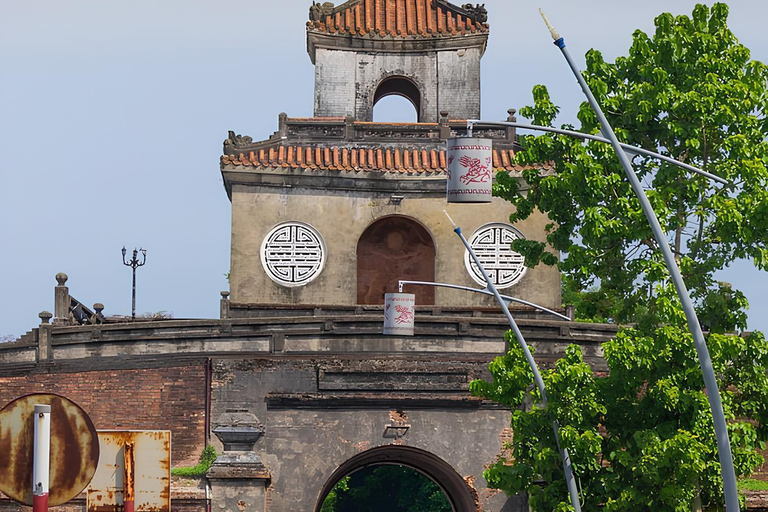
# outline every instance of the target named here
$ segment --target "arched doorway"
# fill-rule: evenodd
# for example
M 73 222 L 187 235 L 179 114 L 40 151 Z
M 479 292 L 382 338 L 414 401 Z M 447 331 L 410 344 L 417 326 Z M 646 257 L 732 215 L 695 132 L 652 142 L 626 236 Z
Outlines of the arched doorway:
M 384 293 L 398 292 L 398 280 L 435 281 L 435 245 L 431 235 L 423 226 L 414 220 L 403 216 L 390 216 L 378 220 L 369 226 L 360 237 L 357 247 L 357 304 L 384 304 Z M 433 286 L 408 287 L 406 291 L 416 292 L 416 305 L 433 305 L 435 301 L 435 294 Z
M 403 466 L 417 471 L 436 484 L 444 494 L 454 512 L 477 512 L 479 509 L 476 495 L 457 472 L 447 463 L 432 453 L 413 447 L 398 445 L 389 445 L 370 449 L 355 456 L 345 462 L 337 468 L 322 488 L 314 512 L 320 512 L 327 496 L 337 483 L 347 476 L 359 470 L 373 466 L 392 465 Z
M 416 112 L 417 123 L 421 118 L 421 93 L 417 85 L 410 79 L 400 76 L 393 76 L 384 79 L 378 86 L 374 94 L 373 103 L 371 107 L 371 113 L 373 113 L 373 108 L 381 99 L 392 95 L 396 95 L 407 99 L 413 106 Z

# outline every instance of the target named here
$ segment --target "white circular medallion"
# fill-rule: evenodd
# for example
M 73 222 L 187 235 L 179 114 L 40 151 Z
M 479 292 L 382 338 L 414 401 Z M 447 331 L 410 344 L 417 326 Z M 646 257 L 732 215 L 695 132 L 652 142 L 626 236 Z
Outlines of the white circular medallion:
M 470 245 L 496 287 L 500 289 L 507 288 L 520 281 L 527 269 L 524 264 L 524 257 L 510 248 L 510 244 L 516 239 L 524 238 L 521 232 L 508 224 L 498 223 L 491 223 L 482 226 L 474 232 L 469 241 Z M 464 259 L 466 268 L 469 274 L 478 284 L 486 286 L 486 282 L 477 266 L 472 259 L 468 251 L 465 251 Z
M 274 282 L 287 287 L 296 287 L 305 285 L 317 277 L 323 269 L 327 253 L 324 241 L 320 233 L 311 226 L 300 222 L 286 222 L 278 225 L 271 230 L 262 242 L 261 249 L 261 262 L 267 274 Z

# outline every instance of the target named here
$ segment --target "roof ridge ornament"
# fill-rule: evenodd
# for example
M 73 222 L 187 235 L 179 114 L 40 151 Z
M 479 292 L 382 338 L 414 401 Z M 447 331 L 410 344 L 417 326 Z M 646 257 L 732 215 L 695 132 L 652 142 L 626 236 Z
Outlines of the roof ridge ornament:
M 488 13 L 485 4 L 479 4 L 465 3 L 467 4 L 462 4 L 461 8 L 467 12 L 470 18 L 475 23 L 486 23 L 488 19 Z
M 320 21 L 324 20 L 328 16 L 334 15 L 334 7 L 335 7 L 333 2 L 323 2 L 322 4 L 313 0 L 313 2 L 309 9 L 309 17 L 310 21 Z
M 245 136 L 237 134 L 233 131 L 228 131 L 228 136 L 224 142 L 224 146 L 243 147 L 247 146 L 253 143 L 253 139 L 249 136 Z

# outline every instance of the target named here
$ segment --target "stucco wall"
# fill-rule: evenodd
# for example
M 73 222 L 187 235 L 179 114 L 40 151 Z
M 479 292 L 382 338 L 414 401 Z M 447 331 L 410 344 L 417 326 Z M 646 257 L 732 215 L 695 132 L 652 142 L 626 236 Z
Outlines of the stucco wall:
M 421 109 L 418 119 L 422 122 L 437 122 L 438 79 L 435 53 L 415 54 L 372 54 L 360 53 L 355 56 L 357 61 L 356 92 L 356 118 L 362 120 L 373 121 L 373 105 L 374 93 L 383 79 L 393 76 L 403 76 L 409 78 L 417 85 L 421 95 Z
M 417 220 L 432 234 L 436 249 L 436 281 L 480 288 L 469 275 L 464 264 L 464 248 L 443 212 L 446 208 L 468 239 L 478 227 L 490 222 L 507 222 L 512 209 L 510 204 L 496 197 L 491 205 L 446 205 L 444 196 L 407 194 L 399 205 L 391 204 L 390 194 L 349 190 L 333 190 L 303 187 L 292 188 L 234 185 L 232 193 L 232 239 L 230 288 L 232 302 L 348 305 L 356 303 L 356 248 L 360 235 L 372 222 L 389 215 L 403 215 Z M 270 280 L 262 266 L 259 253 L 263 239 L 274 226 L 285 221 L 299 221 L 312 225 L 324 238 L 328 253 L 325 268 L 315 280 L 304 286 L 293 288 L 283 287 Z M 501 292 L 548 307 L 560 308 L 560 276 L 555 268 L 540 265 L 527 271 L 521 281 Z M 454 290 L 436 289 L 436 306 L 496 306 L 492 298 Z M 544 227 L 548 219 L 540 214 L 534 214 L 529 219 L 516 225 L 526 238 L 544 241 Z
M 315 117 L 355 115 L 355 107 L 356 61 L 353 52 L 334 50 L 318 49 L 315 67 Z
M 467 49 L 404 53 L 372 53 L 318 48 L 316 55 L 315 82 L 315 116 L 354 116 L 357 120 L 372 121 L 374 93 L 383 79 L 394 76 L 407 77 L 417 85 L 421 94 L 420 122 L 438 122 L 440 110 L 449 112 L 451 119 L 479 118 L 480 112 L 480 68 L 481 48 L 473 47 Z
M 213 417 L 230 409 L 245 409 L 256 414 L 267 431 L 254 448 L 271 473 L 271 511 L 276 512 L 312 512 L 321 495 L 322 488 L 338 467 L 352 457 L 377 446 L 399 444 L 419 448 L 435 455 L 451 466 L 458 474 L 472 482 L 485 512 L 528 510 L 519 499 L 508 499 L 501 493 L 487 489 L 482 473 L 485 465 L 493 460 L 510 436 L 508 410 L 461 405 L 458 399 L 467 392 L 454 391 L 455 405 L 433 406 L 425 399 L 419 406 L 371 406 L 366 400 L 378 398 L 385 400 L 404 395 L 416 397 L 424 392 L 404 389 L 404 383 L 393 380 L 389 384 L 400 389 L 385 390 L 391 372 L 407 371 L 410 375 L 442 371 L 465 372 L 469 379 L 480 374 L 486 363 L 478 361 L 455 362 L 415 361 L 406 369 L 397 361 L 377 360 L 339 365 L 339 361 L 275 361 L 255 360 L 231 361 L 219 360 L 214 363 L 213 390 Z M 334 365 L 341 375 L 363 371 L 378 376 L 377 388 L 362 393 L 349 389 L 335 394 L 349 394 L 353 401 L 346 405 L 325 404 L 323 399 L 295 407 L 265 404 L 265 394 L 277 392 L 298 394 L 307 397 L 323 388 L 321 369 L 327 364 Z M 385 427 L 393 423 L 393 417 L 410 427 L 401 439 L 384 438 Z
M 438 52 L 437 56 L 438 66 L 437 72 L 440 85 L 439 97 L 440 111 L 448 111 L 450 119 L 479 119 L 481 102 L 480 95 L 480 63 L 483 49 L 475 47 L 465 49 Z

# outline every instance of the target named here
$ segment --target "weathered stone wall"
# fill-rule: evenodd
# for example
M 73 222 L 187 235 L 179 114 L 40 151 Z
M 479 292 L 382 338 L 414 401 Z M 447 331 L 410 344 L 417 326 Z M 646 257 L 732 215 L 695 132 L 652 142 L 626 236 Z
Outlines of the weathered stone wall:
M 389 215 L 402 215 L 417 220 L 430 232 L 436 247 L 436 281 L 479 288 L 466 271 L 464 263 L 464 248 L 443 212 L 446 208 L 468 239 L 478 227 L 490 222 L 507 222 L 513 206 L 496 197 L 490 205 L 446 205 L 444 196 L 397 192 L 405 195 L 399 205 L 390 201 L 391 193 L 379 193 L 353 189 L 355 180 L 350 179 L 350 190 L 321 189 L 328 179 L 322 176 L 315 178 L 316 188 L 294 183 L 275 172 L 274 180 L 285 180 L 283 186 L 234 185 L 232 193 L 232 238 L 230 288 L 232 301 L 241 303 L 343 305 L 355 304 L 357 295 L 356 252 L 358 240 L 366 228 L 376 220 Z M 299 221 L 312 225 L 324 237 L 328 252 L 325 268 L 316 279 L 304 286 L 293 288 L 283 287 L 270 280 L 263 268 L 260 257 L 260 249 L 263 239 L 274 226 L 285 221 Z M 528 270 L 520 282 L 501 292 L 551 308 L 561 308 L 559 273 L 556 268 L 541 265 Z M 436 289 L 436 306 L 496 306 L 493 298 L 456 290 Z M 548 220 L 544 215 L 534 214 L 528 219 L 515 225 L 526 238 L 543 241 Z
M 169 360 L 161 368 L 117 368 L 89 371 L 99 361 L 85 360 L 78 365 L 83 370 L 66 372 L 42 368 L 27 374 L 15 376 L 0 376 L 0 405 L 4 405 L 21 396 L 32 393 L 54 393 L 67 397 L 82 407 L 91 418 L 96 429 L 166 429 L 172 431 L 172 465 L 176 466 L 196 464 L 205 442 L 206 382 L 206 362 L 202 360 L 196 364 L 176 364 Z
M 317 49 L 318 56 L 315 67 L 315 98 L 314 115 L 318 117 L 345 116 L 355 116 L 356 60 L 353 52 L 335 50 Z
M 482 476 L 484 465 L 493 460 L 509 437 L 509 411 L 468 398 L 467 390 L 469 380 L 483 374 L 488 358 L 475 356 L 456 361 L 438 358 L 346 360 L 326 358 L 313 360 L 218 360 L 213 364 L 213 418 L 229 410 L 246 410 L 255 414 L 266 427 L 266 433 L 254 449 L 272 474 L 269 494 L 272 512 L 312 512 L 321 495 L 322 488 L 339 466 L 359 453 L 378 446 L 397 444 L 419 448 L 437 456 L 468 481 L 473 481 L 484 511 L 521 510 L 522 503 L 487 489 Z M 402 438 L 393 438 L 385 428 L 394 424 L 410 426 Z
M 357 120 L 373 121 L 374 94 L 382 81 L 387 78 L 397 76 L 408 78 L 417 85 L 420 92 L 420 99 L 421 107 L 417 117 L 420 122 L 438 122 L 438 91 L 440 87 L 437 74 L 436 53 L 426 53 L 421 55 L 407 54 L 372 54 L 362 53 L 356 55 L 356 82 L 355 101 L 356 105 L 355 116 Z
M 283 306 L 275 308 L 246 308 L 246 317 L 209 320 L 179 320 L 54 327 L 43 323 L 38 332 L 47 334 L 47 345 L 41 350 L 42 341 L 29 337 L 17 343 L 0 345 L 0 404 L 31 392 L 57 392 L 74 400 L 90 414 L 97 428 L 171 429 L 174 466 L 194 464 L 205 441 L 207 390 L 210 382 L 210 425 L 228 410 L 253 412 L 266 427 L 266 434 L 255 446 L 270 475 L 264 495 L 241 498 L 249 511 L 266 504 L 268 512 L 311 511 L 333 472 L 356 455 L 380 446 L 412 447 L 432 454 L 474 485 L 485 512 L 517 512 L 523 504 L 487 490 L 481 476 L 483 465 L 492 460 L 509 437 L 509 412 L 469 397 L 467 390 L 470 380 L 485 375 L 487 362 L 504 351 L 505 319 L 494 309 L 420 308 L 417 312 L 416 337 L 383 337 L 380 306 L 327 309 Z M 614 334 L 616 327 L 543 319 L 529 311 L 517 321 L 544 367 L 570 342 L 580 342 L 591 365 L 601 365 L 599 343 Z M 385 428 L 393 423 L 410 426 L 402 438 L 387 436 Z M 200 506 L 200 497 L 174 502 L 173 509 Z M 19 362 L 18 353 L 33 353 L 32 360 Z M 0 510 L 18 510 L 0 498 Z M 223 494 L 237 496 L 232 488 Z
M 373 121 L 374 93 L 384 79 L 395 76 L 409 78 L 420 90 L 421 109 L 418 115 L 419 122 L 438 122 L 440 111 L 448 111 L 452 119 L 477 119 L 480 115 L 480 60 L 483 48 L 477 47 L 457 49 L 406 53 L 366 52 L 318 48 L 316 52 L 315 83 L 315 117 L 352 116 L 361 121 Z
M 480 60 L 482 56 L 483 49 L 478 47 L 471 47 L 466 49 L 438 52 L 437 57 L 437 75 L 440 83 L 439 98 L 439 111 L 448 111 L 450 119 L 479 119 L 481 115 L 480 108 L 481 102 L 480 93 Z

